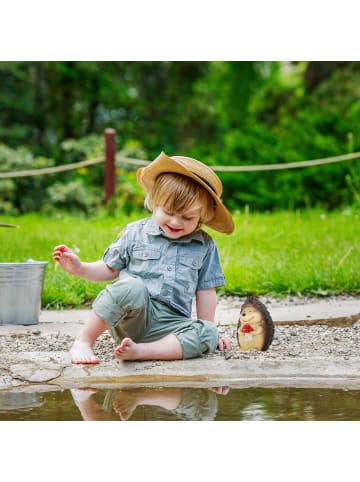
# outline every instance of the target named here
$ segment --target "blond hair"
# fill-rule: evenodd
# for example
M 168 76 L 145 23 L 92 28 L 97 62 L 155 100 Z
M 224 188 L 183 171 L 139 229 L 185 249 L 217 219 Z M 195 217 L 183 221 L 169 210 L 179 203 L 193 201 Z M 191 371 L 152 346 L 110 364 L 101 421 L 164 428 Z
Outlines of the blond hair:
M 147 195 L 145 199 L 145 207 L 151 211 L 151 212 L 158 207 L 161 207 L 171 214 L 177 214 L 185 212 L 195 206 L 200 206 L 200 222 L 205 224 L 213 218 L 215 211 L 214 201 L 208 192 L 198 183 L 194 180 L 184 175 L 173 173 L 161 173 L 156 179 L 152 190 Z

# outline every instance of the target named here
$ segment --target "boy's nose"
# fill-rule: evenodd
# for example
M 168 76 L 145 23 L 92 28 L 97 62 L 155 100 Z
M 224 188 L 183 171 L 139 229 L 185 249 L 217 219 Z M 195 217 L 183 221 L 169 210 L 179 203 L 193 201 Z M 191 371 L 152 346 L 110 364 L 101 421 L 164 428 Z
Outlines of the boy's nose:
M 170 225 L 174 227 L 180 226 L 181 224 L 180 218 L 176 216 L 172 216 L 170 220 Z

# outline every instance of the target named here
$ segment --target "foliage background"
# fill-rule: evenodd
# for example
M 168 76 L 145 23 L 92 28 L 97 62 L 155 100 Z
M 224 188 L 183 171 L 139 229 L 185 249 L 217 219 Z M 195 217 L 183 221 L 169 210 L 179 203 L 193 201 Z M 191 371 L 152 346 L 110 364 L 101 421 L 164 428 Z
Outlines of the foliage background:
M 162 149 L 169 154 L 183 154 L 195 157 L 210 165 L 237 165 L 283 163 L 327 157 L 360 150 L 360 63 L 347 61 L 274 62 L 246 61 L 118 61 L 97 62 L 91 61 L 0 62 L 0 171 L 8 171 L 65 164 L 103 154 L 103 132 L 106 127 L 116 128 L 117 150 L 126 156 L 152 160 Z M 358 207 L 360 186 L 359 161 L 353 161 L 303 169 L 249 173 L 219 173 L 224 185 L 224 201 L 234 212 L 246 206 L 259 211 L 316 207 L 333 209 L 349 205 Z M 60 174 L 26 178 L 0 179 L 0 214 L 13 215 L 34 211 L 52 212 L 62 210 L 92 215 L 101 209 L 103 198 L 103 165 L 97 165 Z M 142 207 L 142 193 L 136 185 L 135 168 L 118 170 L 116 205 L 129 213 Z

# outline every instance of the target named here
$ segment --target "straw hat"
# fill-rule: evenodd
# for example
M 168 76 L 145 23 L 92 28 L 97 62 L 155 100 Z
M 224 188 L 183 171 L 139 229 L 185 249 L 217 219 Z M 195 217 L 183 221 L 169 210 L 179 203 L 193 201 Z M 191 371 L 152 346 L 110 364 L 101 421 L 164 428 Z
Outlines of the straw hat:
M 167 172 L 181 174 L 193 179 L 206 189 L 213 199 L 215 203 L 215 212 L 214 216 L 206 225 L 220 232 L 229 234 L 233 232 L 234 228 L 234 223 L 229 212 L 220 199 L 222 192 L 222 183 L 218 177 L 211 168 L 196 160 L 188 157 L 178 156 L 168 156 L 162 151 L 157 158 L 146 167 L 138 169 L 137 174 L 137 179 L 140 185 L 149 193 L 152 189 L 156 179 L 159 174 Z

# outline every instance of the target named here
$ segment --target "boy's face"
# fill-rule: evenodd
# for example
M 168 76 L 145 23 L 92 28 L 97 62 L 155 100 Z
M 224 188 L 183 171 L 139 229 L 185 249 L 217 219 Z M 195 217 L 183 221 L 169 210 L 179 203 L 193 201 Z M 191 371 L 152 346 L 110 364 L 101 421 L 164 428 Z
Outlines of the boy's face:
M 157 207 L 154 211 L 153 217 L 168 238 L 173 239 L 177 239 L 183 236 L 190 234 L 196 230 L 199 224 L 201 208 L 196 206 L 184 212 L 175 214 L 167 212 L 165 208 L 161 207 Z

